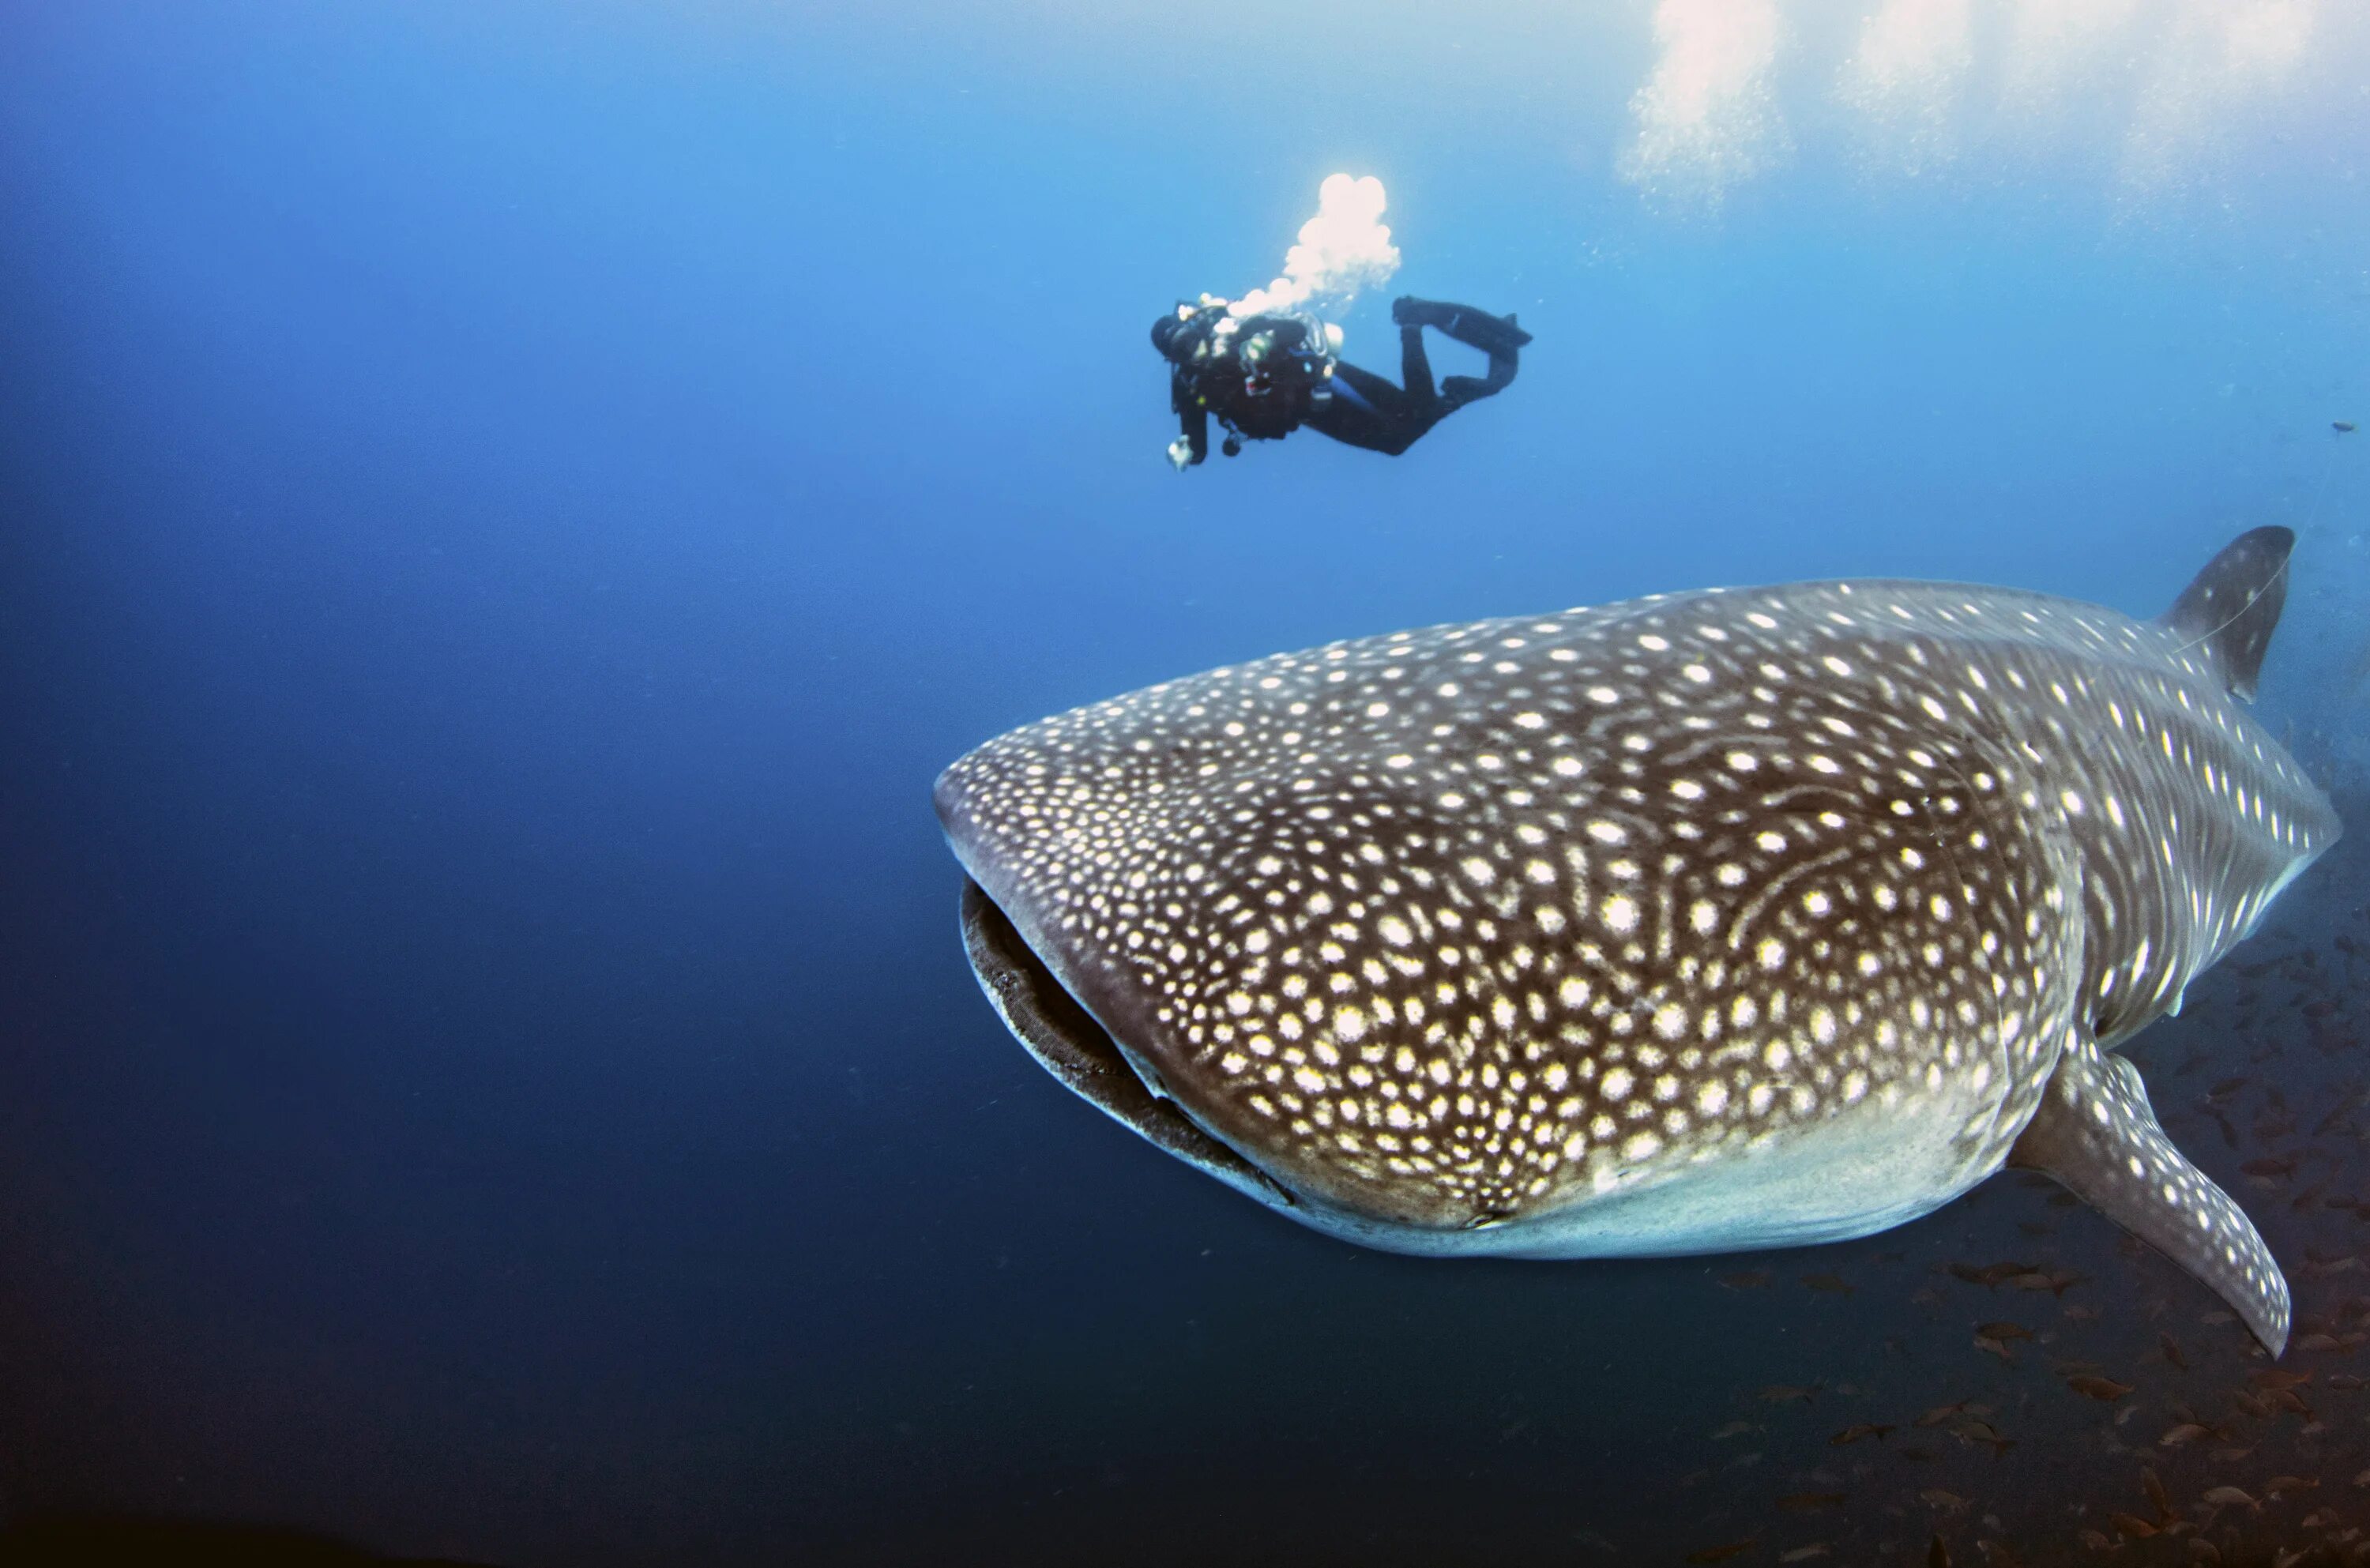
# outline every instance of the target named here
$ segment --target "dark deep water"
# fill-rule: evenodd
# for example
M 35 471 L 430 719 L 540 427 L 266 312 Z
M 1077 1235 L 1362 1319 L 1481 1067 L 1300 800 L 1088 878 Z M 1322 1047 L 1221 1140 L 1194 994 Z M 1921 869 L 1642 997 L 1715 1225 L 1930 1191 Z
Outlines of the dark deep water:
M 1667 1562 L 1740 1541 L 1744 1563 L 1828 1542 L 1834 1562 L 2082 1562 L 2098 1530 L 2132 1563 L 2370 1537 L 2370 719 L 2369 451 L 2330 422 L 2370 416 L 2369 19 L 2314 0 L 2067 6 L 2099 30 L 2027 33 L 2035 6 L 1973 5 L 1969 64 L 1851 75 L 1862 10 L 1947 33 L 1953 5 L 1784 6 L 1775 62 L 1738 90 L 1785 120 L 1641 173 L 1633 96 L 1663 59 L 1652 6 L 1515 6 L 1462 31 L 1409 7 L 886 6 L 121 5 L 0 6 L 0 1524 L 104 1515 L 270 1523 L 391 1551 L 516 1564 L 860 1561 Z M 927 785 L 953 755 L 1013 723 L 1167 676 L 1333 637 L 1702 584 L 1879 573 L 2008 582 L 2154 613 L 2229 536 L 2273 521 L 2303 535 L 2261 711 L 2330 780 L 2354 831 L 2135 1054 L 2174 1136 L 2254 1212 L 2297 1292 L 2293 1388 L 2171 1267 L 2011 1176 L 1912 1228 L 1814 1252 L 1610 1264 L 1445 1263 L 1356 1251 L 1263 1213 L 1064 1096 L 1000 1029 L 964 966 Z M 1382 176 L 1407 289 L 1516 310 L 1537 337 L 1514 386 L 1392 461 L 1302 436 L 1178 478 L 1148 319 L 1177 295 L 1263 280 L 1335 168 Z M 1947 1267 L 2007 1261 L 2071 1286 L 1968 1285 Z M 1349 317 L 1352 359 L 1388 340 L 1379 295 Z M 2038 1336 L 1986 1354 L 1971 1330 L 2000 1319 Z M 2134 1392 L 2088 1400 L 2062 1379 L 2092 1366 Z

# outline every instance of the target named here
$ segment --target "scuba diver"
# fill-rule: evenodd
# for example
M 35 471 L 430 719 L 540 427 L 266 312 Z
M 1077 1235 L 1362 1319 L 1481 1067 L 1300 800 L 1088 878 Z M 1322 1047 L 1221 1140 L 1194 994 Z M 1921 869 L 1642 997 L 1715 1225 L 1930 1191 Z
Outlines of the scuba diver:
M 1214 416 L 1228 432 L 1221 448 L 1227 457 L 1239 454 L 1242 441 L 1278 439 L 1305 424 L 1350 445 L 1398 455 L 1450 412 L 1502 389 L 1516 376 L 1518 351 L 1532 340 L 1510 315 L 1501 317 L 1468 307 L 1402 296 L 1391 306 L 1401 340 L 1401 385 L 1340 360 L 1340 329 L 1301 312 L 1231 317 L 1226 300 L 1205 294 L 1154 322 L 1152 343 L 1171 364 L 1171 404 L 1180 420 L 1181 432 L 1167 450 L 1179 472 L 1207 458 L 1209 421 Z M 1421 335 L 1426 327 L 1488 354 L 1486 376 L 1449 376 L 1435 386 Z

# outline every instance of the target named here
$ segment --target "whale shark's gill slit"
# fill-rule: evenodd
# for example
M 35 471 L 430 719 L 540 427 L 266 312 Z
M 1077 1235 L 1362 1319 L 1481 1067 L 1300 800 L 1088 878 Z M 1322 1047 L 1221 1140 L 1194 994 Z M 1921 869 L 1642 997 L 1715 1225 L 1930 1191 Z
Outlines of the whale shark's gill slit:
M 1982 1143 L 1987 1161 L 2003 1161 L 2043 1094 L 2048 1073 L 2019 1074 L 2002 999 L 2005 979 L 1999 968 L 2008 955 L 1988 953 L 1978 944 L 1973 952 L 1990 984 L 1992 1042 L 2002 1078 L 2001 1094 Z M 1996 842 L 2007 843 L 1984 795 L 1975 790 L 1953 754 L 1953 749 L 1977 754 L 1972 734 L 1954 732 L 1950 744 L 1934 747 L 1939 766 L 1949 772 L 1966 801 L 1968 813 L 1983 824 L 1983 831 Z M 1969 901 L 1975 899 L 1977 883 L 1969 878 L 1952 840 L 1956 836 L 1933 811 L 1931 795 L 1920 795 L 1919 801 L 1935 847 Z M 2011 905 L 2011 912 L 2020 917 L 2028 911 Z M 1983 1047 L 1979 1031 L 1975 1046 Z M 2013 897 L 2013 888 L 2002 891 Z
M 2236 1311 L 2275 1359 L 2284 1352 L 2289 1332 L 2290 1298 L 2284 1274 L 2244 1210 L 2169 1141 L 2151 1109 L 2142 1076 L 2131 1062 L 2101 1052 L 2089 1020 L 2094 1000 L 2077 985 L 2067 1016 L 2046 1027 L 2062 1043 L 2044 1073 L 2018 1075 L 1994 991 L 1994 1028 L 2008 1081 L 1985 1141 L 1985 1158 L 2007 1167 L 2041 1171 L 2215 1292 Z M 1946 750 L 1936 748 L 1978 813 L 1986 810 Z M 1950 833 L 1937 833 L 1936 846 L 1964 882 Z M 2087 903 L 2078 889 L 2067 902 L 2069 916 Z M 2068 967 L 2078 975 L 2084 955 L 2077 951 Z

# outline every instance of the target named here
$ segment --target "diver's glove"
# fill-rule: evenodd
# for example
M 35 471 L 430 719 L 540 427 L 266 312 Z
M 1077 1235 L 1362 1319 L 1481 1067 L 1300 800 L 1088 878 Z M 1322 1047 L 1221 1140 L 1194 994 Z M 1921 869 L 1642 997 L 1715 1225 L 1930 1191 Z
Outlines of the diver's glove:
M 1181 434 L 1168 444 L 1166 450 L 1168 457 L 1175 470 L 1181 473 L 1194 462 L 1191 441 Z

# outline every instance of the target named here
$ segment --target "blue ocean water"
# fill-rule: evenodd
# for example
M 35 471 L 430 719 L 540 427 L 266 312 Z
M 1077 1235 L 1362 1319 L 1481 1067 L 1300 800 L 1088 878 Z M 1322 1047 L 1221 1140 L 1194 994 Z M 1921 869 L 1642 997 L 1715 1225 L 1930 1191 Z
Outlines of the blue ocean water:
M 122 4 L 0 10 L 0 1520 L 132 1515 L 283 1525 L 389 1551 L 492 1562 L 1664 1561 L 1743 1541 L 1753 1562 L 1823 1544 L 1835 1562 L 2059 1557 L 2146 1507 L 2135 1454 L 2165 1474 L 2189 1527 L 2330 1537 L 2360 1522 L 2364 1412 L 2341 1390 L 2224 1431 L 2217 1399 L 2258 1366 L 2190 1281 L 2010 1181 L 1891 1236 L 1799 1255 L 1598 1264 L 1433 1263 L 1353 1251 L 1264 1214 L 1064 1095 L 998 1026 L 964 963 L 930 779 L 993 732 L 1158 679 L 1336 637 L 1714 583 L 1883 574 L 2016 583 L 2154 614 L 2230 536 L 2272 522 L 2302 536 L 2261 712 L 2352 803 L 2370 766 L 2370 437 L 2333 428 L 2370 415 L 2370 16 L 2334 2 L 1511 6 L 1471 19 L 1415 6 L 890 4 Z M 1390 460 L 1304 433 L 1179 476 L 1151 318 L 1177 298 L 1265 282 L 1331 172 L 1380 177 L 1402 268 L 1345 315 L 1348 357 L 1389 371 L 1387 295 L 1401 289 L 1518 313 L 1535 336 L 1516 383 Z M 2363 1073 L 2369 972 L 2321 940 L 2360 924 L 2365 871 L 2341 849 L 2291 893 L 2261 951 L 2289 967 L 2218 986 L 2137 1059 L 2292 1107 L 2289 1134 L 2173 1129 L 2217 1175 L 2301 1146 L 2306 1179 L 2354 1183 L 2363 1140 L 2320 1121 Z M 1915 1299 L 1945 1263 L 2019 1256 L 2085 1279 L 2045 1300 Z M 2164 1333 L 2191 1363 L 2111 1409 L 2065 1396 L 2052 1358 L 2127 1375 Z M 2354 1256 L 2283 1174 L 2263 1228 L 2286 1257 Z M 2272 1456 L 2319 1490 L 2198 1524 L 2216 1479 L 2260 1492 Z M 1920 1438 L 1910 1416 L 1972 1399 L 2018 1449 Z M 2011 1363 L 1966 1350 L 1967 1318 L 2022 1314 L 2054 1338 Z M 2215 1438 L 2158 1450 L 2184 1409 Z

